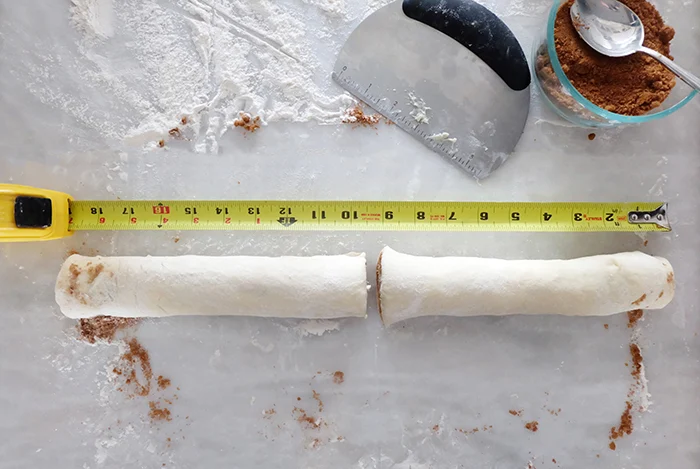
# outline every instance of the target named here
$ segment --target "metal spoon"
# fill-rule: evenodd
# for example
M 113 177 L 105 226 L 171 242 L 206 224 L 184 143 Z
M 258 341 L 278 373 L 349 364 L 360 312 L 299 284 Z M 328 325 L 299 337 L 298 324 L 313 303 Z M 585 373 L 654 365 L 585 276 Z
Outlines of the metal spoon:
M 700 91 L 700 79 L 684 69 L 659 52 L 643 46 L 644 38 L 644 27 L 639 17 L 625 5 L 616 0 L 576 0 L 570 10 L 571 18 L 578 33 L 587 44 L 600 53 L 612 57 L 621 57 L 630 55 L 636 52 L 642 52 L 654 58 L 694 89 Z

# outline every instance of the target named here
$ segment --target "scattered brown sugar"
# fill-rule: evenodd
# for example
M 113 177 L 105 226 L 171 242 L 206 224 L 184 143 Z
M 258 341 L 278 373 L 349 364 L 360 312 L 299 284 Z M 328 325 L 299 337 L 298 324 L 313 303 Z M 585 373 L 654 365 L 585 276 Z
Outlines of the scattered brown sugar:
M 239 118 L 234 121 L 234 127 L 240 127 L 247 131 L 252 133 L 259 129 L 261 120 L 260 116 L 254 116 L 254 117 L 247 113 L 243 112 L 239 112 Z
M 137 339 L 133 338 L 127 341 L 128 350 L 121 355 L 118 365 L 112 370 L 115 374 L 126 377 L 125 384 L 119 390 L 126 392 L 129 397 L 142 396 L 149 396 L 151 389 L 151 380 L 153 375 L 148 351 L 139 343 Z M 140 370 L 143 377 L 143 383 L 137 375 L 137 370 Z
M 636 300 L 632 302 L 633 307 L 634 306 L 637 306 L 641 304 L 646 298 L 647 295 L 646 294 L 642 294 L 642 296 Z
M 119 331 L 129 328 L 138 324 L 139 319 L 135 318 L 122 318 L 107 316 L 97 316 L 97 317 L 86 319 L 80 319 L 77 328 L 80 335 L 81 339 L 93 344 L 98 340 L 107 342 L 111 342 Z
M 170 136 L 174 138 L 179 139 L 181 138 L 181 132 L 179 128 L 177 127 L 170 129 L 169 132 L 168 132 Z
M 180 240 L 180 238 L 178 237 L 174 237 L 173 240 L 174 243 L 178 243 Z
M 613 441 L 612 440 L 609 444 L 609 448 L 612 450 L 616 450 L 616 443 Z
M 437 424 L 432 427 L 432 431 L 436 433 L 439 432 L 440 428 L 441 427 Z
M 548 411 L 551 415 L 556 416 L 558 416 L 560 414 L 561 410 L 561 408 L 557 408 L 559 409 L 548 409 Z
M 589 133 L 588 135 L 588 139 L 591 141 L 595 140 L 596 136 L 596 134 L 594 133 Z
M 570 9 L 575 0 L 570 0 L 561 6 L 557 14 L 554 27 L 555 47 L 562 69 L 576 89 L 587 99 L 602 108 L 614 113 L 633 116 L 642 115 L 659 106 L 668 96 L 675 85 L 675 75 L 655 60 L 641 53 L 615 58 L 605 56 L 595 51 L 581 39 L 570 16 Z M 644 26 L 645 34 L 644 46 L 655 50 L 672 59 L 670 52 L 670 41 L 674 38 L 675 31 L 672 27 L 665 25 L 663 19 L 655 7 L 645 0 L 620 0 L 639 16 Z
M 648 242 L 649 242 L 648 240 L 644 240 L 643 245 L 644 247 L 648 246 Z
M 312 394 L 314 399 L 316 400 L 318 404 L 318 408 L 319 412 L 323 412 L 324 406 L 323 402 L 320 397 L 320 395 L 317 391 L 313 390 L 312 389 Z
M 263 411 L 264 418 L 269 419 L 275 414 L 276 414 L 276 410 L 274 408 L 270 408 Z
M 556 459 L 554 458 L 552 458 L 552 462 L 556 464 Z
M 374 127 L 381 120 L 382 116 L 379 114 L 367 114 L 365 113 L 361 104 L 357 104 L 356 106 L 346 111 L 346 115 L 343 119 L 343 123 L 353 124 L 355 126 L 370 127 Z
M 605 324 L 603 325 L 606 330 L 610 329 L 609 328 L 609 324 Z
M 158 147 L 163 148 L 165 145 L 165 141 L 164 139 L 160 139 L 157 144 L 158 144 Z
M 167 408 L 163 408 L 159 407 L 159 403 L 156 401 L 149 401 L 149 416 L 152 421 L 171 421 L 172 419 L 170 410 Z
M 159 375 L 157 378 L 158 387 L 161 391 L 165 389 L 171 385 L 171 380 L 162 376 L 163 375 Z
M 183 115 L 180 121 L 182 125 L 187 125 L 189 121 L 188 117 Z
M 625 409 L 622 414 L 620 418 L 620 423 L 618 427 L 612 427 L 610 431 L 610 435 L 609 437 L 611 441 L 632 433 L 633 429 L 633 425 L 631 412 L 632 408 L 632 403 L 627 400 Z M 615 449 L 612 446 L 611 449 Z
M 509 413 L 514 416 L 522 416 L 523 410 L 511 410 L 513 409 L 509 410 Z
M 630 343 L 630 352 L 632 356 L 633 367 L 631 373 L 632 375 L 637 381 L 641 379 L 641 377 L 643 358 L 639 346 L 635 343 Z
M 301 397 L 297 397 L 297 401 L 301 401 Z
M 639 309 L 635 310 L 632 310 L 627 313 L 628 317 L 628 328 L 632 328 L 635 327 L 638 322 L 643 316 L 643 310 Z
M 466 430 L 461 428 L 455 428 L 455 431 L 457 431 L 463 434 L 468 435 L 473 434 L 479 432 L 479 428 L 478 427 L 474 427 L 474 428 L 470 430 Z
M 538 422 L 536 421 L 532 421 L 525 424 L 525 428 L 529 430 L 529 431 L 536 432 L 538 431 Z
M 669 272 L 667 275 L 667 283 L 669 284 L 673 284 L 674 282 L 674 274 L 673 272 Z
M 342 384 L 344 381 L 344 372 L 340 371 L 336 371 L 333 375 L 333 382 L 336 384 Z
M 305 410 L 294 406 L 292 413 L 296 419 L 304 428 L 313 429 L 319 429 L 321 425 L 314 417 L 308 415 Z

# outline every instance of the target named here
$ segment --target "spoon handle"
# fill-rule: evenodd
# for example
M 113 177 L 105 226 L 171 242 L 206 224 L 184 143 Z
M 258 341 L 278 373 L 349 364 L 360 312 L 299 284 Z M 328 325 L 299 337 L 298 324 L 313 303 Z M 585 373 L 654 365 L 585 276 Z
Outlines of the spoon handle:
M 648 54 L 657 60 L 676 75 L 687 84 L 696 90 L 700 92 L 700 78 L 699 78 L 681 67 L 671 60 L 662 54 L 652 49 L 641 47 L 638 51 Z

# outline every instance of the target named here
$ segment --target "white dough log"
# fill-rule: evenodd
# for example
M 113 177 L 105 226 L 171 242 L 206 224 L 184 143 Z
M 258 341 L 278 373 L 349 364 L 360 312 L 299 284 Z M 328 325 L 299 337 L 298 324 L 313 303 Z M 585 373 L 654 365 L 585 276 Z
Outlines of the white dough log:
M 673 269 L 666 259 L 650 256 L 640 252 L 629 252 L 580 258 L 569 260 L 511 260 L 459 257 L 422 257 L 403 254 L 386 247 L 380 253 L 377 269 L 377 293 L 380 314 L 385 326 L 410 318 L 435 315 L 462 316 L 531 314 L 556 314 L 572 316 L 605 316 L 637 309 L 661 309 L 673 299 L 675 287 Z
M 90 257 L 72 255 L 63 264 L 56 283 L 55 297 L 63 314 L 71 318 L 87 318 L 102 315 L 122 317 L 156 317 L 186 315 L 220 315 L 318 319 L 316 318 L 366 317 L 367 286 L 365 253 L 348 255 L 300 257 L 216 257 L 194 256 L 166 257 Z

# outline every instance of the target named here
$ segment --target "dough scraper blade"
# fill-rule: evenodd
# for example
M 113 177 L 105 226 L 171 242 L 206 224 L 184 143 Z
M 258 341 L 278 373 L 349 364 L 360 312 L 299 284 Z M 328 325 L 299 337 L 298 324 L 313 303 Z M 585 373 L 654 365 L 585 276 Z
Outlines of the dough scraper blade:
M 486 177 L 503 163 L 513 151 L 522 134 L 529 111 L 530 91 L 530 73 L 522 48 L 509 28 L 488 9 L 470 0 L 398 0 L 381 8 L 366 18 L 352 33 L 339 53 L 332 76 L 337 83 L 433 150 L 479 179 Z

